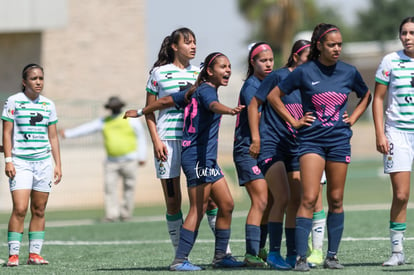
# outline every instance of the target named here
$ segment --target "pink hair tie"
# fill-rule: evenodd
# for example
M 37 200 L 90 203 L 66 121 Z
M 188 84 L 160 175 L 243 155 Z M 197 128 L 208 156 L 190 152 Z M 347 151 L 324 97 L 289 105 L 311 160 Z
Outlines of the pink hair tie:
M 250 56 L 250 58 L 252 61 L 254 57 L 261 52 L 267 50 L 272 50 L 270 46 L 267 44 L 262 44 L 258 46 L 252 51 L 252 52 Z
M 307 44 L 303 46 L 296 51 L 295 54 L 298 54 L 303 50 L 308 47 L 310 47 L 310 44 Z
M 322 33 L 319 38 L 318 41 L 320 41 L 322 37 L 324 37 L 328 32 L 335 31 L 339 31 L 339 29 L 337 28 L 329 28 L 329 29 Z
M 219 56 L 224 56 L 224 54 L 220 53 L 218 53 L 212 57 L 207 65 L 208 66 L 205 68 L 209 67 L 213 60 Z

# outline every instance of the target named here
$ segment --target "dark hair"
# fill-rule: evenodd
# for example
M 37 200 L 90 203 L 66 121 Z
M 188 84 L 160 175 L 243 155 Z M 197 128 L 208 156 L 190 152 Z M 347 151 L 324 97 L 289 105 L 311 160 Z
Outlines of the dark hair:
M 409 22 L 414 23 L 414 17 L 412 16 L 408 17 L 407 17 L 403 19 L 399 27 L 399 35 L 401 35 L 402 28 L 404 24 L 409 23 Z
M 256 60 L 257 56 L 257 55 L 253 57 L 251 56 L 254 50 L 259 46 L 265 44 L 267 45 L 267 43 L 263 42 L 258 42 L 254 44 L 249 51 L 248 58 L 248 70 L 246 75 L 246 79 L 247 79 L 254 74 L 254 68 L 250 61 L 253 60 L 253 61 Z
M 183 27 L 178 29 L 174 30 L 169 36 L 165 37 L 161 45 L 161 47 L 158 54 L 158 58 L 156 62 L 154 63 L 152 68 L 149 73 L 156 67 L 157 67 L 168 64 L 173 63 L 175 56 L 175 54 L 171 47 L 172 44 L 178 44 L 181 37 L 185 40 L 189 40 L 191 35 L 196 41 L 195 33 L 194 35 L 193 31 L 188 28 Z
M 300 56 L 302 55 L 303 51 L 306 47 L 305 46 L 309 45 L 310 47 L 311 42 L 307 40 L 301 39 L 299 40 L 298 40 L 293 44 L 290 55 L 287 62 L 285 66 L 287 67 L 291 67 L 295 65 L 295 62 L 293 57 L 295 53 L 296 54 Z
M 202 68 L 197 79 L 193 85 L 191 86 L 186 94 L 186 100 L 189 101 L 192 95 L 199 86 L 204 82 L 209 81 L 209 76 L 207 72 L 207 68 L 213 68 L 217 61 L 217 58 L 222 56 L 226 57 L 223 53 L 217 52 L 213 52 L 207 56 L 202 64 Z
M 28 73 L 33 69 L 39 69 L 44 73 L 43 67 L 39 65 L 34 63 L 30 63 L 23 68 L 22 73 L 22 78 L 23 80 L 27 80 Z M 25 91 L 25 87 L 22 83 L 21 87 L 22 91 Z
M 311 40 L 311 47 L 309 56 L 308 60 L 317 60 L 320 54 L 320 52 L 317 47 L 317 43 L 320 42 L 324 42 L 326 39 L 326 35 L 331 32 L 334 31 L 338 32 L 340 31 L 338 27 L 332 24 L 323 23 L 319 23 L 314 29 Z

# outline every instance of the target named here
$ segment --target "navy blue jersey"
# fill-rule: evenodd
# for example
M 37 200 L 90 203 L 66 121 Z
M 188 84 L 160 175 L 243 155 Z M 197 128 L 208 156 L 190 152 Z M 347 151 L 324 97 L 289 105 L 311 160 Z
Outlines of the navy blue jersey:
M 264 79 L 255 96 L 262 102 L 262 112 L 260 126 L 260 133 L 262 142 L 279 143 L 281 140 L 291 146 L 297 146 L 296 135 L 296 130 L 283 120 L 267 101 L 267 97 L 271 90 L 290 74 L 290 70 L 285 67 L 282 68 L 272 72 Z M 282 100 L 288 110 L 294 118 L 300 119 L 303 115 L 300 95 L 298 91 L 286 96 L 282 97 Z
M 171 96 L 177 109 L 184 108 L 186 107 L 188 103 L 185 98 L 186 92 L 187 94 L 188 89 L 184 89 L 186 90 L 180 91 L 176 93 L 171 94 Z
M 248 120 L 248 113 L 247 108 L 244 108 L 237 116 L 235 132 L 235 136 L 233 150 L 233 159 L 235 163 L 239 184 L 242 186 L 246 183 L 258 179 L 264 179 L 263 175 L 257 165 L 257 160 L 249 154 L 249 150 L 251 142 L 251 135 Z M 260 85 L 261 81 L 256 76 L 252 75 L 245 82 L 241 89 L 239 97 L 239 105 L 243 105 L 248 106 Z
M 300 128 L 298 136 L 301 142 L 309 141 L 318 144 L 331 144 L 340 143 L 351 138 L 352 132 L 348 123 L 343 122 L 342 117 L 346 110 L 347 106 L 348 96 L 352 91 L 356 92 L 357 97 L 361 98 L 368 92 L 368 88 L 362 78 L 360 74 L 355 67 L 340 61 L 332 66 L 325 66 L 317 61 L 310 61 L 295 69 L 288 77 L 279 84 L 280 90 L 287 95 L 299 88 L 301 96 L 303 109 L 303 113 L 310 112 L 317 118 L 311 125 Z
M 217 89 L 208 84 L 202 83 L 196 90 L 192 96 L 189 103 L 186 107 L 184 113 L 184 128 L 182 146 L 182 155 L 186 155 L 186 159 L 183 158 L 182 161 L 191 159 L 200 161 L 200 165 L 205 165 L 207 160 L 216 160 L 217 158 L 218 137 L 220 120 L 222 115 L 214 113 L 210 109 L 210 104 L 213 102 L 219 102 L 217 91 Z
M 249 124 L 248 119 L 248 112 L 246 107 L 237 115 L 235 131 L 234 144 L 233 154 L 245 153 L 249 153 L 249 149 L 251 142 L 251 136 Z M 239 97 L 239 105 L 249 106 L 251 100 L 255 94 L 261 82 L 256 76 L 252 75 L 245 82 L 241 89 Z

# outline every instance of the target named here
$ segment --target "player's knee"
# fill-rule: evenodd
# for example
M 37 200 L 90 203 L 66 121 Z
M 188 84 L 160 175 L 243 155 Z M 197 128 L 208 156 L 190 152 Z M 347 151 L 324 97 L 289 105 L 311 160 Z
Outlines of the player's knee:
M 14 207 L 12 212 L 13 216 L 14 216 L 19 219 L 24 219 L 27 213 L 27 207 Z
M 38 217 L 39 218 L 43 218 L 45 214 L 45 208 L 47 207 L 43 206 L 39 206 L 35 205 L 36 206 L 32 206 L 31 209 L 32 216 Z
M 234 209 L 234 203 L 232 199 L 221 204 L 219 208 L 219 212 L 220 210 L 224 216 L 226 216 L 231 215 Z
M 395 195 L 395 199 L 401 204 L 407 204 L 409 199 L 409 194 L 402 192 L 397 192 Z

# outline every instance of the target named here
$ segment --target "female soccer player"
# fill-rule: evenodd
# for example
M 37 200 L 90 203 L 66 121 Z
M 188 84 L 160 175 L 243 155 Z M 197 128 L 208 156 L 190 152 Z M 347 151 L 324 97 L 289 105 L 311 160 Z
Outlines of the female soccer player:
M 186 176 L 190 203 L 190 208 L 180 233 L 180 240 L 175 259 L 170 267 L 171 270 L 199 270 L 200 267 L 193 265 L 188 261 L 188 257 L 196 238 L 198 229 L 204 213 L 210 195 L 218 206 L 218 211 L 215 232 L 215 253 L 212 267 L 239 267 L 245 263 L 236 261 L 230 254 L 226 254 L 226 250 L 230 237 L 231 217 L 234 205 L 233 200 L 226 181 L 217 162 L 218 132 L 222 114 L 237 115 L 245 106 L 238 106 L 232 109 L 219 102 L 217 91 L 220 86 L 227 86 L 231 73 L 231 66 L 229 60 L 224 54 L 216 52 L 211 54 L 206 57 L 203 68 L 196 82 L 190 89 L 187 96 L 190 100 L 185 110 L 181 165 Z
M 386 55 L 379 66 L 376 75 L 376 81 L 373 104 L 372 108 L 375 127 L 377 151 L 383 154 L 384 168 L 384 172 L 390 175 L 393 191 L 393 197 L 390 212 L 390 224 L 389 224 L 391 244 L 391 257 L 382 264 L 385 266 L 395 266 L 405 264 L 405 259 L 403 249 L 403 241 L 406 225 L 407 206 L 410 193 L 410 179 L 413 160 L 414 144 L 414 140 L 411 140 L 414 136 L 413 130 L 414 112 L 411 95 L 414 91 L 414 87 L 412 77 L 412 71 L 414 68 L 414 17 L 407 17 L 401 23 L 399 29 L 399 37 L 404 49 Z M 384 99 L 387 95 L 388 99 L 385 108 L 385 128 L 384 125 Z
M 236 123 L 235 136 L 233 151 L 233 157 L 238 175 L 239 185 L 245 187 L 251 200 L 251 206 L 246 219 L 245 230 L 246 247 L 245 262 L 247 266 L 258 267 L 266 266 L 266 262 L 258 256 L 260 247 L 261 237 L 261 228 L 260 226 L 267 203 L 267 185 L 263 175 L 257 165 L 257 160 L 249 155 L 249 149 L 251 142 L 250 132 L 247 113 L 247 109 L 243 109 L 238 115 Z M 255 94 L 262 81 L 273 69 L 274 61 L 273 52 L 268 44 L 262 42 L 253 44 L 249 52 L 248 59 L 248 68 L 247 77 L 245 82 L 241 89 L 239 97 L 239 105 L 243 105 L 248 106 L 252 98 Z
M 57 130 L 57 118 L 55 106 L 53 102 L 40 94 L 44 85 L 44 75 L 43 68 L 36 64 L 29 64 L 23 68 L 22 77 L 22 91 L 9 97 L 6 102 L 2 113 L 3 127 L 3 139 L 5 162 L 5 172 L 8 177 L 13 204 L 12 212 L 8 227 L 8 237 L 9 257 L 7 266 L 19 266 L 19 254 L 24 228 L 24 221 L 30 201 L 31 217 L 29 227 L 29 253 L 28 264 L 42 265 L 49 263 L 40 255 L 45 234 L 45 210 L 52 184 L 58 184 L 62 178 L 60 151 Z M 52 156 L 56 166 L 53 169 Z
M 241 105 L 232 109 L 220 103 L 218 99 L 218 87 L 227 86 L 231 73 L 231 66 L 227 57 L 223 53 L 216 52 L 207 56 L 204 61 L 204 65 L 194 85 L 187 91 L 182 91 L 160 99 L 149 104 L 145 108 L 137 110 L 129 110 L 125 113 L 125 117 L 138 117 L 153 111 L 174 106 L 181 107 L 185 106 L 184 119 L 184 132 L 183 130 L 181 165 L 186 176 L 190 205 L 189 212 L 181 229 L 179 243 L 174 261 L 170 266 L 171 271 L 195 271 L 203 269 L 193 264 L 188 261 L 188 256 L 196 240 L 198 229 L 210 196 L 218 204 L 218 211 L 215 232 L 215 253 L 213 261 L 213 267 L 241 267 L 245 263 L 237 261 L 227 250 L 230 234 L 231 215 L 234 207 L 233 200 L 223 173 L 217 163 L 218 136 L 219 126 L 222 114 L 237 115 L 245 106 Z
M 340 269 L 344 268 L 338 261 L 337 254 L 343 230 L 344 221 L 343 198 L 346 175 L 351 152 L 350 147 L 350 141 L 352 134 L 350 127 L 354 124 L 367 108 L 371 98 L 369 90 L 356 68 L 338 60 L 342 47 L 342 37 L 339 28 L 330 24 L 321 23 L 315 27 L 312 35 L 311 44 L 310 61 L 297 68 L 275 88 L 271 91 L 268 100 L 284 120 L 298 130 L 298 136 L 300 143 L 298 151 L 300 166 L 302 193 L 301 202 L 297 213 L 295 238 L 298 258 L 295 267 L 296 271 L 308 271 L 309 268 L 306 257 L 308 237 L 312 226 L 312 218 L 315 205 L 320 189 L 320 180 L 325 169 L 327 180 L 327 191 L 328 213 L 327 220 L 328 242 L 328 249 L 324 264 L 324 268 L 335 269 Z M 281 99 L 285 94 L 289 94 L 298 89 L 300 90 L 304 117 L 299 120 L 293 117 L 287 109 Z M 353 90 L 361 100 L 352 114 L 344 119 L 348 97 Z
M 286 66 L 269 74 L 263 81 L 248 107 L 250 128 L 252 136 L 252 143 L 250 147 L 250 153 L 254 158 L 258 157 L 258 164 L 265 176 L 273 203 L 270 207 L 268 226 L 270 248 L 267 261 L 272 268 L 279 269 L 291 269 L 291 263 L 296 261 L 295 238 L 295 216 L 300 201 L 299 164 L 297 153 L 296 131 L 281 118 L 268 103 L 269 93 L 281 80 L 285 78 L 298 66 L 306 62 L 309 54 L 310 41 L 298 40 L 294 44 Z M 298 92 L 283 98 L 284 103 L 292 114 L 298 118 L 302 117 L 302 112 L 300 96 Z M 287 255 L 286 261 L 282 257 L 280 253 L 283 228 L 283 219 L 286 210 L 287 212 L 285 230 L 286 235 Z M 262 105 L 262 113 L 259 126 L 259 120 L 258 109 Z
M 160 111 L 157 120 L 154 113 L 148 113 L 145 117 L 153 144 L 154 150 L 154 159 L 157 176 L 161 181 L 162 186 L 167 209 L 166 217 L 168 230 L 175 251 L 179 240 L 179 234 L 182 223 L 180 176 L 181 171 L 180 167 L 182 130 L 183 126 L 183 110 L 178 110 L 172 107 Z M 147 105 L 149 105 L 158 99 L 171 95 L 187 88 L 195 82 L 199 73 L 199 68 L 190 64 L 190 60 L 194 58 L 196 53 L 196 39 L 194 34 L 189 28 L 180 28 L 175 30 L 168 36 L 164 40 L 162 44 L 158 55 L 158 59 L 154 64 L 151 70 L 146 89 L 147 93 Z M 214 231 L 217 210 L 215 205 L 210 200 L 209 210 L 207 213 L 210 226 Z

